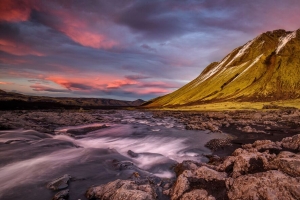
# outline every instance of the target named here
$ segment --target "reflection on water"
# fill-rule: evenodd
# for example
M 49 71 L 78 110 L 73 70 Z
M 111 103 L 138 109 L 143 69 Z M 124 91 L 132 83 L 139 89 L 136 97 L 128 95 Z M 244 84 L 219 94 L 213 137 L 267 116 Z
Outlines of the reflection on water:
M 201 155 L 209 153 L 208 149 L 204 147 L 205 143 L 213 138 L 226 137 L 223 134 L 200 131 L 183 130 L 183 125 L 175 122 L 172 118 L 162 119 L 153 119 L 150 113 L 126 111 L 118 111 L 114 113 L 101 116 L 106 118 L 106 127 L 103 128 L 101 124 L 94 124 L 72 127 L 63 127 L 56 130 L 56 135 L 52 135 L 26 130 L 0 131 L 0 199 L 51 199 L 54 193 L 46 189 L 45 185 L 51 180 L 66 173 L 70 174 L 74 178 L 70 185 L 70 199 L 85 199 L 83 195 L 87 188 L 92 185 L 102 184 L 117 179 L 127 179 L 136 171 L 145 176 L 155 176 L 163 178 L 171 178 L 175 175 L 171 167 L 176 163 L 185 160 L 206 161 Z M 122 162 L 132 163 L 132 167 L 123 168 L 114 164 L 117 161 Z M 82 132 L 76 131 L 81 134 L 72 135 L 70 130 L 85 130 Z M 95 131 L 95 127 L 101 127 L 101 128 Z

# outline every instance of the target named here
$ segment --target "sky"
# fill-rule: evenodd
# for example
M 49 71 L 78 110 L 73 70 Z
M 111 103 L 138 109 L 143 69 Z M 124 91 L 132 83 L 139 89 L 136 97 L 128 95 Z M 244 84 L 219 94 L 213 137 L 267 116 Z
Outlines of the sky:
M 148 100 L 174 91 L 197 77 L 205 67 L 212 62 L 219 61 L 234 49 L 264 32 L 278 29 L 295 30 L 300 29 L 300 0 L 294 0 L 150 0 L 38 0 L 0 0 L 0 89 L 9 92 L 16 92 L 29 95 L 63 97 L 90 97 L 129 100 L 143 99 Z

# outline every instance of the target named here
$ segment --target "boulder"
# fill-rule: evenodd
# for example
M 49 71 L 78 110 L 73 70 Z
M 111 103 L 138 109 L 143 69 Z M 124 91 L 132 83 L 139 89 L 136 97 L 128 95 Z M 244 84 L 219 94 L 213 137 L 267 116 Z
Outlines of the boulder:
M 178 177 L 176 182 L 171 193 L 171 200 L 186 199 L 213 199 L 221 197 L 226 196 L 225 179 L 226 181 L 227 175 L 225 172 L 219 172 L 212 169 L 206 166 L 201 166 L 196 170 L 192 171 L 190 170 L 186 170 Z

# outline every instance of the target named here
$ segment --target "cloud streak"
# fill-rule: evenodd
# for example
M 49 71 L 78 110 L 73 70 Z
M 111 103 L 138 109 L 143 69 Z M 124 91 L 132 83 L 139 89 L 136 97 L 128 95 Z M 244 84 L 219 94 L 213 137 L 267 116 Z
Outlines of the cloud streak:
M 68 90 L 62 89 L 58 89 L 42 85 L 37 84 L 33 85 L 32 85 L 29 87 L 33 89 L 33 91 L 40 92 L 56 92 L 54 93 L 60 92 L 58 93 L 63 92 L 68 92 Z

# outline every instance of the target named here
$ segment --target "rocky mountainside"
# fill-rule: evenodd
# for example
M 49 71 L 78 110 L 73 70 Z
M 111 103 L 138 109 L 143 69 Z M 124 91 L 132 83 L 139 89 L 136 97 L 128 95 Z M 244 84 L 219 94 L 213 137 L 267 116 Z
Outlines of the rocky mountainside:
M 144 103 L 145 101 L 138 99 L 134 101 L 127 101 L 111 99 L 97 98 L 80 98 L 58 97 L 32 96 L 9 92 L 7 92 L 0 90 L 0 109 L 4 110 L 9 109 L 35 109 L 58 108 L 68 108 L 72 109 L 83 108 L 91 108 L 114 107 L 125 107 L 138 106 Z
M 193 105 L 210 102 L 235 101 L 271 101 L 278 100 L 295 99 L 300 97 L 300 29 L 292 32 L 283 30 L 270 31 L 262 34 L 242 46 L 235 49 L 222 60 L 219 62 L 215 62 L 206 67 L 202 73 L 197 78 L 174 92 L 164 96 L 154 99 L 147 103 L 148 107 L 167 106 Z

